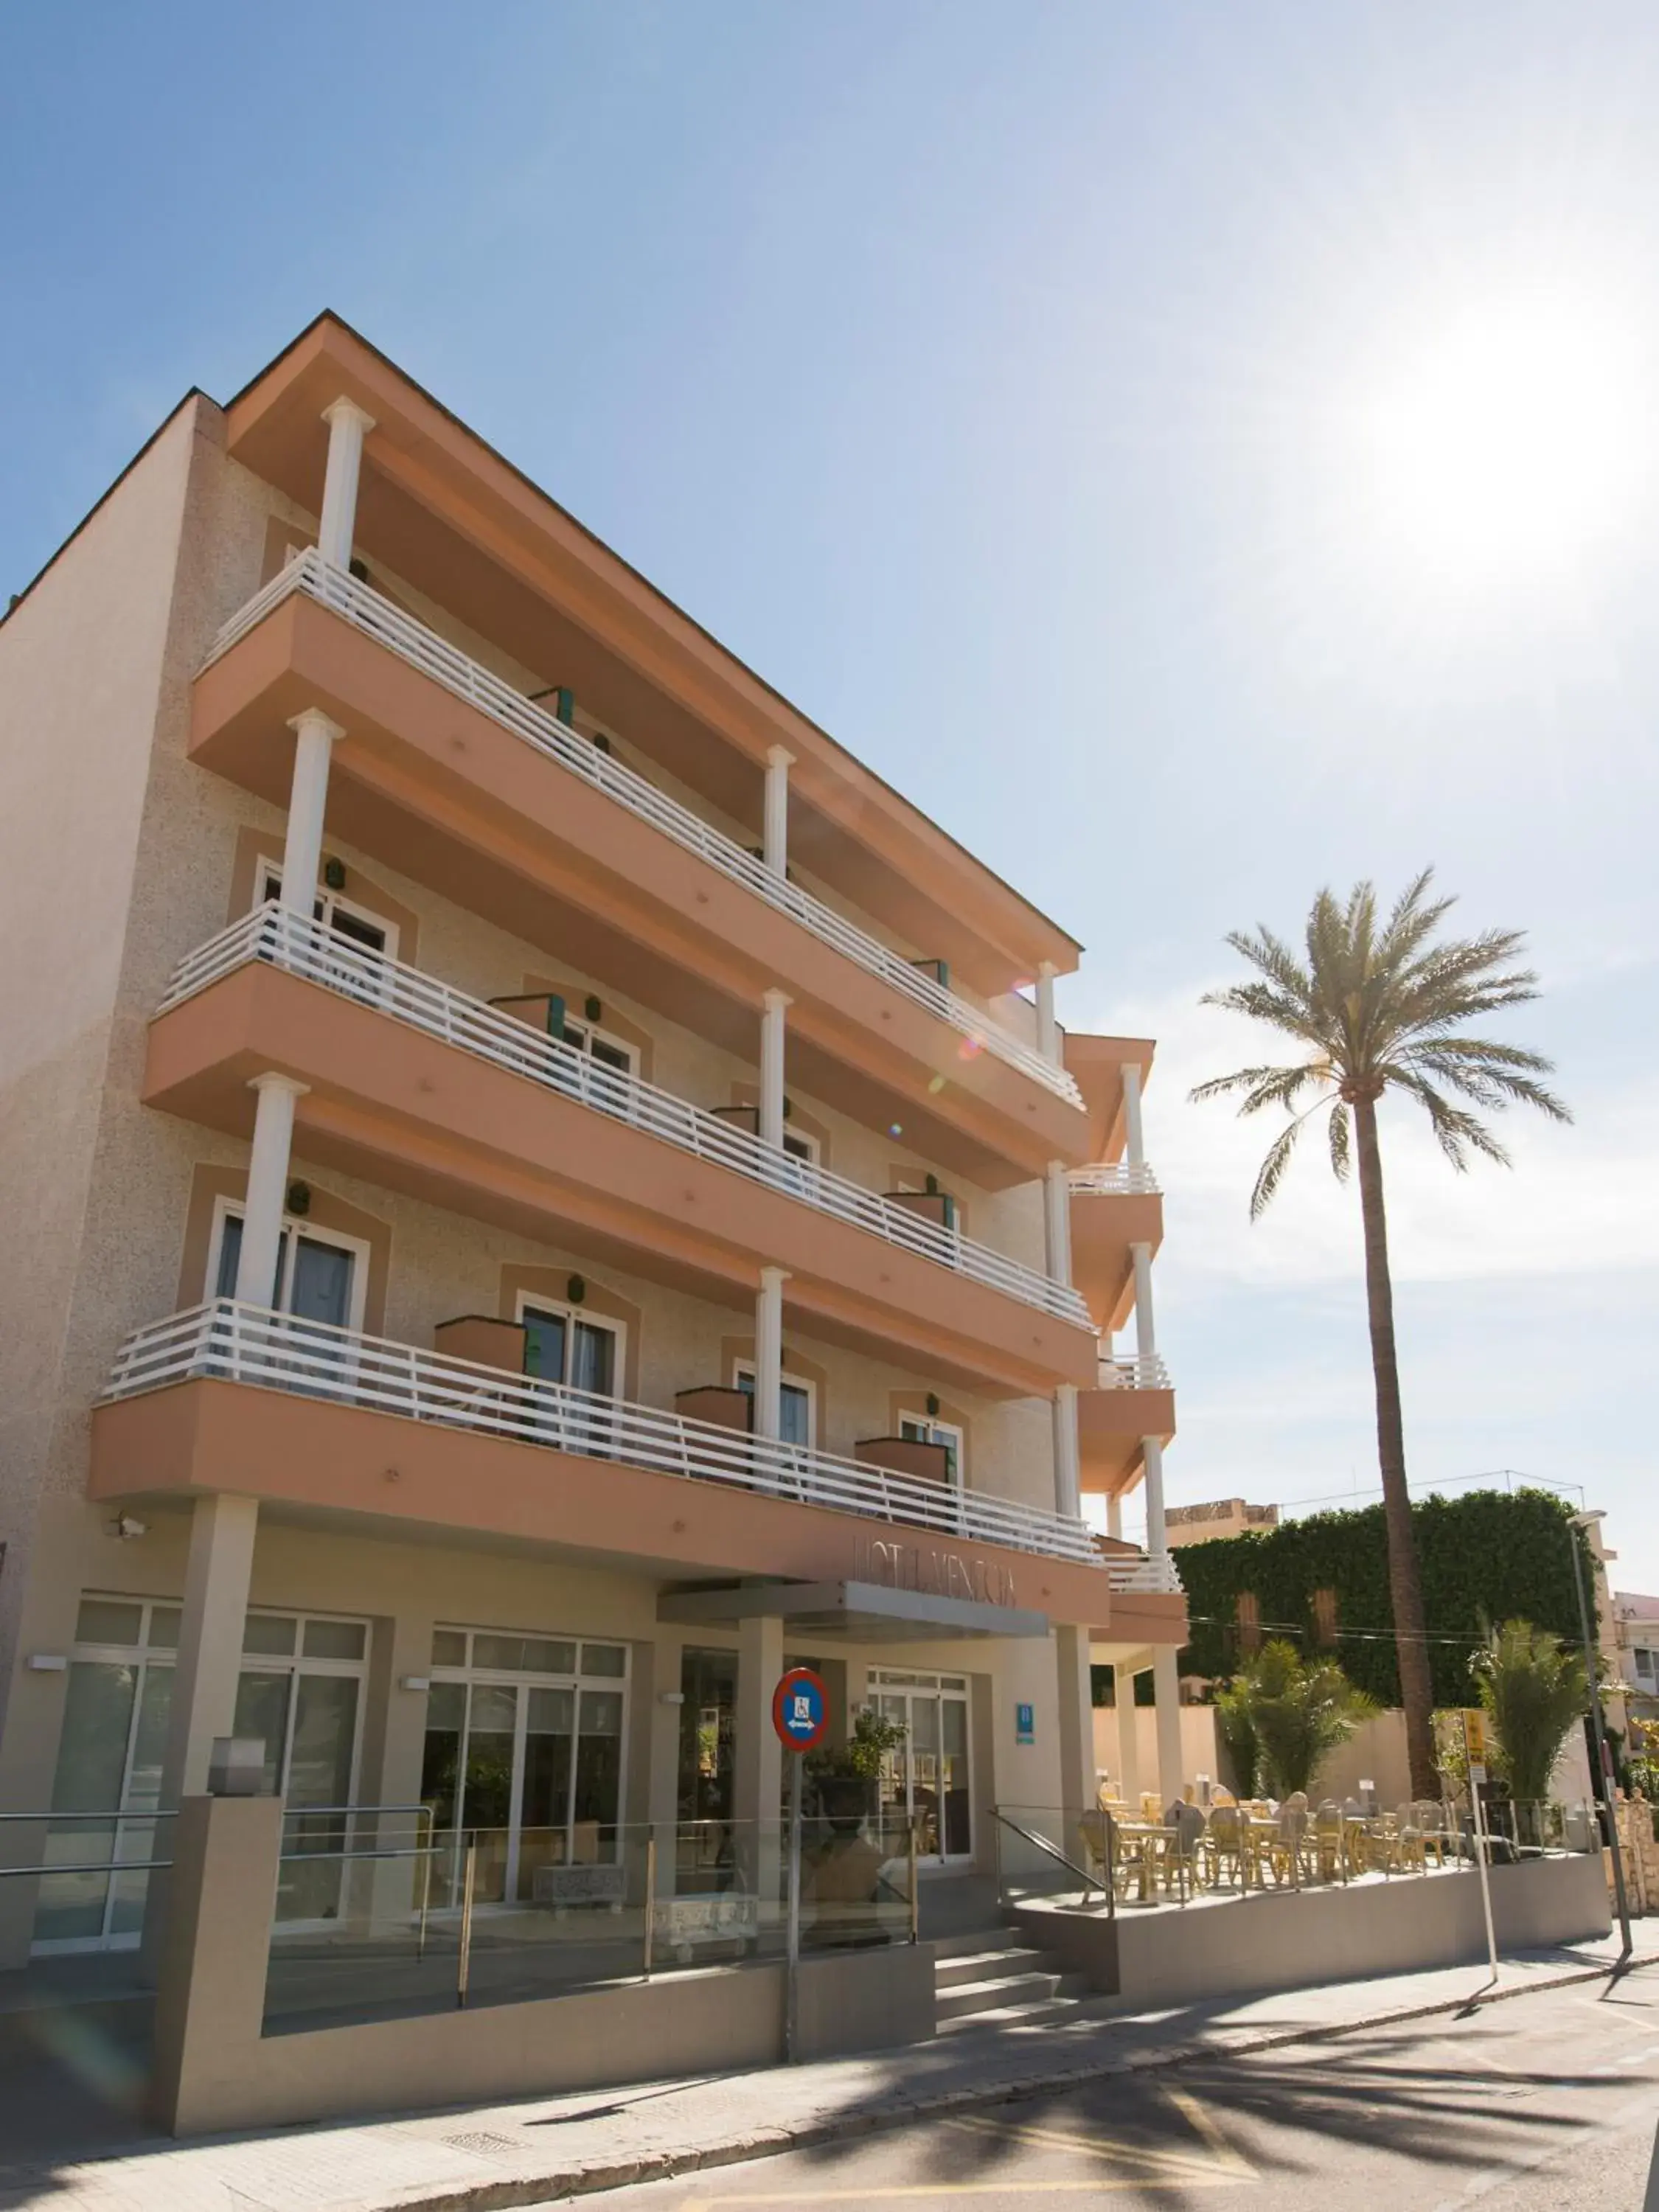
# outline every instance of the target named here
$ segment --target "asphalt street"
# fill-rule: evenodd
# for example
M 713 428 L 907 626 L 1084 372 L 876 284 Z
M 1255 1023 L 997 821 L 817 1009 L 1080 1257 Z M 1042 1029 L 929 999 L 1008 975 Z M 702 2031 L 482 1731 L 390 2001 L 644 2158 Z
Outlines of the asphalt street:
M 574 2201 L 617 2212 L 782 2212 L 787 2208 L 894 2205 L 915 2212 L 971 2202 L 975 2212 L 1027 2212 L 1098 2198 L 1124 2208 L 1224 2204 L 1232 2212 L 1443 2212 L 1485 2203 L 1527 2212 L 1639 2212 L 1659 2122 L 1659 1977 L 1638 1973 L 1620 1983 L 1583 1985 L 1230 2061 L 1189 2063 L 1022 2100 L 757 2162 Z

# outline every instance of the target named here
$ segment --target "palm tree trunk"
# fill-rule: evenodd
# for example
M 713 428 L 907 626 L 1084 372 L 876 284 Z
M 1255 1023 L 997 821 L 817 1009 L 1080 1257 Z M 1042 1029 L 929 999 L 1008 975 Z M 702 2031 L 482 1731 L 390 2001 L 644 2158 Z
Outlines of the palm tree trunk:
M 1374 1376 L 1380 1472 L 1383 1495 L 1391 1596 L 1413 1796 L 1432 1798 L 1438 1795 L 1432 1728 L 1432 1695 L 1420 1577 L 1407 1490 L 1382 1168 L 1374 1100 L 1354 1101 L 1354 1122 L 1364 1246 L 1368 1312 Z

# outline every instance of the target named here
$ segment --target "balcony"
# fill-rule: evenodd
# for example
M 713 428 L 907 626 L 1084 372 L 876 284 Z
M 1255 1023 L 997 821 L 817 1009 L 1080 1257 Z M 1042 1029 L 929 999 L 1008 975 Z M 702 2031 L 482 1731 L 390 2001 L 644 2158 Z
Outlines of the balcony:
M 1163 1238 L 1163 1206 L 1160 1186 L 1150 1167 L 1121 1163 L 1097 1164 L 1071 1170 L 1069 1176 L 1073 1277 L 1103 1334 L 1123 1327 L 1133 1306 L 1133 1244 L 1145 1242 L 1156 1252 Z
M 1132 1486 L 1140 1470 L 1143 1439 L 1151 1435 L 1167 1444 L 1175 1435 L 1174 1392 L 1163 1358 L 1106 1356 L 1100 1359 L 1094 1388 L 1079 1394 L 1079 1448 L 1082 1487 L 1085 1493 L 1115 1496 Z
M 345 940 L 310 919 L 270 904 L 245 917 L 180 963 L 155 1018 L 145 1100 L 240 1132 L 250 1119 L 247 1076 L 257 1066 L 279 1067 L 311 1086 L 300 1103 L 297 1143 L 303 1152 L 420 1194 L 512 1223 L 545 1240 L 552 1226 L 626 1254 L 629 1265 L 736 1303 L 752 1296 L 759 1263 L 787 1268 L 791 1310 L 820 1333 L 890 1355 L 896 1345 L 981 1390 L 1019 1395 L 1091 1377 L 1097 1345 L 1080 1294 L 926 1216 L 764 1144 L 725 1115 L 702 1110 L 421 973 Z
M 1021 1575 L 1020 1602 L 1044 1601 L 1054 1617 L 1106 1625 L 1111 1579 L 1087 1526 L 1050 1512 L 639 1405 L 599 1396 L 512 1372 L 220 1298 L 135 1332 L 120 1347 L 94 1413 L 91 1492 L 97 1498 L 151 1497 L 232 1488 L 300 1512 L 331 1511 L 514 1538 L 650 1566 L 663 1573 L 783 1574 L 807 1580 L 851 1571 L 872 1522 L 933 1534 L 973 1568 L 974 1547 L 991 1547 L 988 1567 Z
M 533 941 L 554 945 L 635 996 L 745 1053 L 761 991 L 776 984 L 792 994 L 792 1048 L 806 1086 L 874 1127 L 899 1119 L 924 1151 L 991 1187 L 1006 1186 L 1087 1151 L 1086 1122 L 1076 1081 L 974 1004 L 783 876 L 363 584 L 327 566 L 313 550 L 294 561 L 224 627 L 197 682 L 192 757 L 283 805 L 291 749 L 284 722 L 302 703 L 323 706 L 348 732 L 337 748 L 329 816 L 336 832 Z

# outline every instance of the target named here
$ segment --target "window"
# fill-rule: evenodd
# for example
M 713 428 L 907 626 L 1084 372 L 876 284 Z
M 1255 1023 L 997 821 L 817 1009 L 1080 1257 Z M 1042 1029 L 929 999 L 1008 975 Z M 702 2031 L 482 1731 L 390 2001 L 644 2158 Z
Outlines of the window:
M 285 1216 L 280 1240 L 272 1308 L 299 1319 L 354 1331 L 362 1330 L 368 1279 L 369 1248 L 364 1241 L 315 1226 L 302 1218 Z M 207 1296 L 234 1297 L 243 1229 L 243 1209 L 238 1203 L 221 1199 L 216 1206 L 207 1273 Z
M 382 953 L 393 960 L 397 957 L 398 933 L 395 924 L 325 887 L 319 887 L 313 904 L 313 918 L 337 935 L 366 950 Z M 255 872 L 259 888 L 256 904 L 268 903 L 280 897 L 282 874 L 280 863 L 261 859 Z
M 623 1364 L 625 1332 L 623 1323 L 589 1314 L 579 1307 L 547 1304 L 521 1293 L 516 1316 L 526 1328 L 526 1373 L 531 1376 L 599 1397 L 616 1398 Z
M 784 1376 L 781 1393 L 781 1442 L 811 1450 L 815 1445 L 816 1419 L 815 1386 L 810 1380 Z M 734 1365 L 734 1386 L 752 1399 L 757 1386 L 754 1363 L 740 1361 Z
M 1636 1646 L 1633 1653 L 1638 1679 L 1643 1682 L 1651 1683 L 1656 1680 L 1655 1655 L 1651 1649 Z
M 568 1015 L 564 1018 L 562 1035 L 563 1042 L 604 1065 L 628 1076 L 637 1076 L 639 1054 L 635 1048 L 619 1037 L 583 1019 L 575 1019 Z
M 439 1857 L 442 1902 L 459 1901 L 459 1838 L 464 1832 L 476 1838 L 477 1897 L 483 1903 L 532 1902 L 550 1881 L 539 1869 L 612 1864 L 617 1860 L 628 1696 L 628 1649 L 623 1644 L 441 1628 L 434 1632 L 422 1791 L 441 1844 L 453 1845 Z
M 900 1419 L 899 1431 L 902 1439 L 940 1445 L 945 1449 L 947 1479 L 952 1487 L 961 1488 L 963 1481 L 963 1433 L 959 1425 L 904 1414 Z
M 787 1155 L 815 1167 L 818 1163 L 820 1149 L 818 1139 L 810 1134 L 793 1130 L 786 1126 L 782 1139 L 782 1147 Z

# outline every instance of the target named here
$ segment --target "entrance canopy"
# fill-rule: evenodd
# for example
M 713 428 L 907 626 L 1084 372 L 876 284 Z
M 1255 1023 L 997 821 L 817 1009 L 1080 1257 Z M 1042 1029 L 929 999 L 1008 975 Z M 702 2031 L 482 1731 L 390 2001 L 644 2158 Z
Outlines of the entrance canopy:
M 811 1630 L 815 1636 L 866 1643 L 951 1641 L 965 1638 L 1047 1637 L 1048 1618 L 1039 1611 L 855 1580 L 821 1583 L 750 1582 L 729 1586 L 664 1591 L 658 1600 L 658 1617 L 661 1621 L 696 1625 L 732 1624 L 755 1617 L 781 1617 L 793 1629 Z

